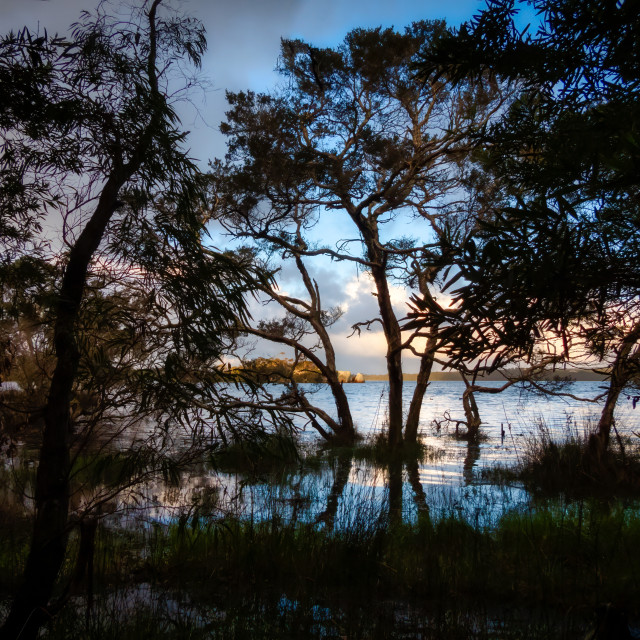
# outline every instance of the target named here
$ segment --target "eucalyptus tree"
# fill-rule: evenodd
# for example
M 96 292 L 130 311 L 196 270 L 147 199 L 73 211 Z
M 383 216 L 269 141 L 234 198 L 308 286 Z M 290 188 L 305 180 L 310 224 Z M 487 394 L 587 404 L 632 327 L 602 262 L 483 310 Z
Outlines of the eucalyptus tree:
M 290 392 L 283 394 L 280 400 L 284 411 L 302 413 L 323 438 L 334 443 L 353 444 L 358 437 L 341 376 L 337 367 L 335 350 L 329 332 L 330 327 L 338 321 L 343 313 L 340 307 L 324 307 L 319 283 L 311 276 L 304 258 L 298 249 L 304 244 L 299 218 L 296 223 L 295 240 L 297 248 L 292 249 L 290 239 L 274 239 L 263 251 L 268 255 L 276 251 L 278 260 L 292 260 L 300 277 L 306 296 L 301 298 L 282 291 L 274 281 L 265 281 L 258 289 L 267 301 L 276 303 L 284 311 L 284 315 L 276 319 L 243 324 L 241 330 L 246 334 L 294 349 L 295 363 L 302 357 L 315 366 L 331 389 L 336 408 L 337 420 L 321 408 L 313 404 L 309 396 L 296 383 L 292 375 L 289 381 Z M 262 264 L 265 271 L 276 272 L 277 267 L 267 260 Z M 224 225 L 229 229 L 229 223 L 223 220 Z
M 460 209 L 459 195 L 470 167 L 466 161 L 471 145 L 470 134 L 484 127 L 504 102 L 499 86 L 479 79 L 455 86 L 444 79 L 425 81 L 415 76 L 413 66 L 446 28 L 442 22 L 416 22 L 400 34 L 391 29 L 354 29 L 336 49 L 320 49 L 298 40 L 283 40 L 279 68 L 285 86 L 273 95 L 246 93 L 227 94 L 230 108 L 221 129 L 229 138 L 228 162 L 214 166 L 215 209 L 235 235 L 275 246 L 298 262 L 322 255 L 368 273 L 373 280 L 379 315 L 357 322 L 358 329 L 380 323 L 387 345 L 386 362 L 389 381 L 388 426 L 391 449 L 416 438 L 420 409 L 435 356 L 434 342 L 428 339 L 425 348 L 415 335 L 404 336 L 392 300 L 390 285 L 396 282 L 413 284 L 421 296 L 435 296 L 435 284 L 449 260 L 436 241 L 445 231 L 445 220 L 463 230 L 471 218 Z M 421 361 L 419 378 L 407 422 L 403 425 L 402 391 L 403 387 L 402 356 L 409 348 L 419 355 Z M 313 241 L 309 230 L 329 227 L 339 211 L 348 218 L 354 236 L 334 245 Z M 401 219 L 412 220 L 424 229 L 411 238 L 394 238 L 385 230 Z
M 36 251 L 59 268 L 45 316 L 51 333 L 52 371 L 41 413 L 43 426 L 34 500 L 34 527 L 23 579 L 1 632 L 2 638 L 36 638 L 40 626 L 64 603 L 64 595 L 52 601 L 74 520 L 69 518 L 72 468 L 78 453 L 95 431 L 110 421 L 121 436 L 123 425 L 140 426 L 143 416 L 159 418 L 148 431 L 135 431 L 129 437 L 128 460 L 148 473 L 170 470 L 170 450 L 190 452 L 198 433 L 189 427 L 191 419 L 203 432 L 205 419 L 223 426 L 230 416 L 215 416 L 215 381 L 221 379 L 220 357 L 229 331 L 245 314 L 244 295 L 257 276 L 250 265 L 237 256 L 221 254 L 205 246 L 202 212 L 203 178 L 183 147 L 184 137 L 174 106 L 194 80 L 184 74 L 184 60 L 198 66 L 206 43 L 201 24 L 162 8 L 159 0 L 153 0 L 128 15 L 109 15 L 101 4 L 94 15 L 85 11 L 66 37 L 32 33 L 25 28 L 0 39 L 0 125 L 2 143 L 0 161 L 0 231 L 7 264 Z M 94 505 L 105 502 L 107 495 L 92 498 Z M 180 432 L 183 448 L 176 448 L 176 431 Z M 110 489 L 113 496 L 124 486 L 117 483 Z M 82 392 L 92 400 L 82 406 Z
M 525 91 L 482 138 L 486 163 L 506 197 L 490 206 L 474 238 L 456 244 L 460 267 L 454 296 L 465 303 L 460 314 L 440 314 L 440 328 L 445 327 L 457 358 L 468 360 L 488 351 L 494 354 L 494 363 L 515 356 L 531 359 L 542 341 L 557 359 L 572 359 L 578 351 L 610 369 L 610 384 L 598 427 L 590 442 L 598 454 L 606 449 L 613 423 L 613 409 L 623 389 L 637 377 L 640 354 L 640 317 L 638 305 L 639 234 L 638 229 L 638 141 L 640 72 L 638 53 L 640 22 L 635 4 L 610 0 L 501 0 L 492 2 L 454 35 L 447 35 L 422 64 L 424 76 L 433 77 L 441 74 L 465 82 L 471 77 L 490 72 L 508 82 L 519 82 Z M 518 28 L 517 15 L 520 9 L 531 7 L 537 12 L 538 30 Z M 426 327 L 436 315 L 431 309 L 423 320 Z M 422 311 L 416 305 L 416 320 Z

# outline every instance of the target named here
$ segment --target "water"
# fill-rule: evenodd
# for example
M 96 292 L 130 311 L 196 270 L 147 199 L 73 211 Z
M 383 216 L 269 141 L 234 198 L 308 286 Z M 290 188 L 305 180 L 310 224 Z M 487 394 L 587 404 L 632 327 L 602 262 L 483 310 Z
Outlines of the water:
M 428 387 L 421 414 L 420 436 L 431 452 L 411 477 L 408 467 L 402 471 L 402 508 L 405 519 L 415 518 L 420 508 L 420 499 L 435 514 L 456 513 L 479 525 L 490 525 L 508 510 L 528 507 L 531 497 L 519 486 L 498 486 L 484 480 L 482 470 L 498 464 L 507 466 L 518 462 L 524 451 L 527 439 L 535 436 L 541 420 L 558 441 L 568 432 L 579 433 L 597 423 L 602 404 L 523 392 L 514 386 L 499 394 L 477 393 L 476 398 L 482 422 L 481 429 L 484 439 L 473 444 L 453 437 L 455 425 L 443 421 L 446 412 L 454 420 L 463 418 L 461 399 L 464 388 L 463 382 L 436 381 Z M 329 510 L 332 526 L 348 528 L 357 520 L 383 512 L 389 498 L 387 470 L 366 462 L 354 461 L 341 473 L 339 463 L 315 473 L 289 471 L 284 477 L 253 480 L 242 474 L 221 474 L 203 466 L 182 472 L 178 486 L 171 486 L 157 479 L 124 491 L 104 508 L 116 519 L 143 519 L 149 522 L 171 522 L 209 500 L 211 516 L 231 514 L 241 517 L 256 519 L 270 517 L 311 522 L 319 521 Z M 358 431 L 366 438 L 379 433 L 385 427 L 387 382 L 369 382 L 362 384 L 347 384 L 345 388 Z M 632 400 L 623 396 L 615 413 L 619 432 L 639 431 L 640 409 L 634 410 Z M 302 385 L 313 404 L 336 416 L 328 385 Z M 604 391 L 598 382 L 575 382 L 564 390 L 577 397 L 594 398 Z M 309 444 L 320 439 L 311 427 L 300 423 L 302 439 Z M 80 509 L 92 499 L 96 489 L 76 495 L 75 508 Z M 404 392 L 404 407 L 408 408 L 416 382 L 406 382 Z M 501 382 L 486 382 L 487 387 L 500 387 Z
M 525 445 L 525 440 L 536 435 L 541 421 L 559 440 L 569 431 L 581 433 L 597 424 L 602 408 L 601 402 L 584 402 L 568 397 L 542 395 L 521 390 L 515 385 L 498 394 L 476 393 L 476 399 L 482 423 L 481 430 L 486 438 L 479 443 L 479 451 L 469 451 L 467 443 L 451 437 L 456 425 L 443 419 L 446 413 L 454 420 L 464 418 L 462 407 L 463 381 L 436 381 L 429 385 L 423 402 L 419 432 L 423 442 L 442 452 L 450 464 L 430 466 L 422 470 L 423 482 L 442 484 L 470 483 L 474 471 L 498 463 L 508 465 L 516 463 Z M 384 423 L 387 410 L 386 399 L 387 383 L 378 381 L 344 386 L 354 419 L 360 433 L 366 438 L 384 429 Z M 621 395 L 616 412 L 616 421 L 620 431 L 638 430 L 640 422 L 640 408 L 634 411 L 633 400 Z M 312 402 L 335 417 L 332 398 L 327 385 L 302 385 Z M 562 390 L 578 398 L 593 399 L 605 392 L 601 382 L 574 382 Z M 415 388 L 416 382 L 405 382 L 402 402 L 406 413 Z M 490 380 L 482 385 L 491 388 L 499 388 L 503 383 Z M 307 437 L 314 437 L 313 433 L 307 432 Z
M 526 427 L 527 420 L 543 416 L 549 425 L 564 423 L 567 414 L 572 414 L 579 420 L 600 415 L 601 405 L 562 397 L 546 396 L 524 391 L 514 385 L 499 394 L 476 393 L 476 399 L 483 423 L 482 428 L 491 436 L 497 428 L 499 434 L 500 424 L 508 422 Z M 361 384 L 349 384 L 344 386 L 356 424 L 366 434 L 382 428 L 386 411 L 386 392 L 389 383 L 378 381 Z M 465 387 L 462 381 L 435 381 L 430 384 L 425 395 L 421 415 L 421 426 L 424 430 L 431 427 L 434 419 L 442 420 L 444 412 L 450 410 L 452 417 L 463 418 L 461 398 Z M 331 394 L 328 385 L 301 384 L 312 401 L 335 416 Z M 565 392 L 583 398 L 593 398 L 603 393 L 604 387 L 600 382 L 573 382 L 565 388 Z M 640 410 L 634 412 L 632 401 L 622 396 L 616 411 L 617 422 L 637 424 L 640 418 Z M 409 381 L 404 383 L 403 401 L 406 411 L 417 383 Z M 491 388 L 499 388 L 503 384 L 498 381 L 488 381 L 482 385 Z
M 522 456 L 528 439 L 539 436 L 539 425 L 543 423 L 555 439 L 562 440 L 567 434 L 584 435 L 597 424 L 602 406 L 600 402 L 584 402 L 571 397 L 547 396 L 521 390 L 514 385 L 500 394 L 476 393 L 476 399 L 482 421 L 481 431 L 484 437 L 479 443 L 471 443 L 453 437 L 456 426 L 443 420 L 446 412 L 453 420 L 464 418 L 461 404 L 464 382 L 438 381 L 430 384 L 424 399 L 420 423 L 420 438 L 433 452 L 418 468 L 419 482 L 431 512 L 440 515 L 452 512 L 482 526 L 489 526 L 509 510 L 529 507 L 531 498 L 520 486 L 499 486 L 483 480 L 482 470 L 498 464 L 509 466 L 517 463 Z M 335 521 L 345 526 L 364 509 L 383 509 L 387 496 L 388 475 L 385 470 L 365 463 L 353 463 L 341 496 Z M 385 429 L 387 382 L 376 382 L 344 385 L 355 424 L 365 439 Z M 301 518 L 314 521 L 329 499 L 338 475 L 335 468 L 332 473 L 318 477 L 294 478 L 295 492 L 286 488 L 275 498 L 283 506 L 306 492 L 316 498 Z M 617 427 L 621 433 L 638 430 L 640 411 L 634 411 L 632 400 L 622 396 L 616 411 Z M 328 385 L 302 385 L 312 403 L 336 417 L 332 398 Z M 254 517 L 268 496 L 273 500 L 273 487 L 257 485 L 248 488 L 245 497 L 246 510 Z M 578 398 L 594 399 L 605 391 L 600 382 L 575 382 L 562 390 Z M 418 508 L 415 492 L 404 469 L 402 507 L 405 518 L 415 518 Z M 406 382 L 402 402 L 407 411 L 416 383 Z M 309 440 L 317 440 L 317 433 L 310 427 L 306 427 L 302 436 Z M 484 386 L 495 388 L 502 386 L 502 382 L 487 382 Z

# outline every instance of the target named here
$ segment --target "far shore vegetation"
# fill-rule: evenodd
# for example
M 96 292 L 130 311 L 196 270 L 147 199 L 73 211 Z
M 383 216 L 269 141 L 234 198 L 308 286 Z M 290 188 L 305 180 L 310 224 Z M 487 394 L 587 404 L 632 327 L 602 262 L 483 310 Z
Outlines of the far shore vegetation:
M 260 383 L 286 383 L 292 380 L 301 383 L 326 383 L 326 379 L 318 368 L 312 362 L 302 359 L 297 362 L 292 358 L 266 358 L 262 357 L 247 361 L 239 366 L 229 366 L 229 371 L 241 376 L 245 376 Z M 609 377 L 610 371 L 604 370 L 581 368 L 564 367 L 556 370 L 543 370 L 537 376 L 543 381 L 597 381 L 605 383 Z M 508 368 L 501 370 L 479 373 L 477 378 L 483 381 L 503 381 L 513 379 L 519 379 L 523 377 L 523 369 Z M 429 380 L 436 381 L 461 381 L 461 373 L 454 371 L 438 371 L 432 370 Z M 362 373 L 364 380 L 377 381 L 388 381 L 388 374 L 380 374 Z M 404 372 L 403 377 L 405 381 L 416 381 L 420 374 Z M 346 371 L 345 382 L 352 382 L 356 372 Z

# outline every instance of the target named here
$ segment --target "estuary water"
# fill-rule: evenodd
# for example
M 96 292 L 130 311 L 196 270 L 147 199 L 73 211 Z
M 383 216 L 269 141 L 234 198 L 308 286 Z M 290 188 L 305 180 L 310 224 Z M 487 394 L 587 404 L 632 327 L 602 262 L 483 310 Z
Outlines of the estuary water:
M 576 397 L 542 395 L 523 391 L 514 385 L 500 394 L 476 393 L 476 399 L 482 421 L 480 442 L 470 442 L 456 437 L 454 421 L 463 419 L 461 398 L 465 387 L 463 382 L 435 381 L 428 387 L 422 408 L 419 434 L 428 451 L 424 459 L 412 465 L 402 464 L 395 479 L 397 497 L 399 485 L 402 516 L 410 520 L 416 518 L 421 509 L 440 516 L 450 513 L 489 527 L 510 510 L 530 508 L 532 497 L 520 485 L 496 484 L 485 472 L 496 465 L 511 466 L 522 460 L 531 440 L 546 435 L 558 441 L 571 437 L 583 437 L 597 425 L 602 403 L 582 401 L 575 398 L 594 399 L 606 390 L 600 382 L 574 382 L 562 390 Z M 259 474 L 249 477 L 246 472 L 223 473 L 205 464 L 181 471 L 178 483 L 168 483 L 160 479 L 150 479 L 142 485 L 119 493 L 105 509 L 121 524 L 141 519 L 149 523 L 170 523 L 207 504 L 211 517 L 230 515 L 255 520 L 278 518 L 285 521 L 330 522 L 331 528 L 350 528 L 360 522 L 372 522 L 388 509 L 393 481 L 390 468 L 356 456 L 348 459 L 328 456 L 327 463 L 315 468 L 290 466 L 279 475 Z M 370 381 L 362 384 L 345 384 L 345 389 L 359 433 L 367 440 L 385 431 L 387 382 Z M 640 432 L 640 407 L 634 411 L 632 398 L 621 396 L 616 412 L 616 426 L 621 436 Z M 328 385 L 301 385 L 313 404 L 335 416 L 335 409 Z M 74 508 L 80 510 L 93 499 L 99 488 L 86 487 L 74 496 Z M 300 423 L 302 442 L 313 449 L 320 440 L 315 430 Z M 404 407 L 408 409 L 416 382 L 405 382 Z M 23 487 L 20 492 L 29 510 L 29 487 Z M 487 387 L 500 387 L 501 382 L 486 382 Z
M 601 382 L 574 382 L 562 388 L 561 392 L 568 395 L 546 395 L 521 389 L 514 385 L 497 394 L 477 392 L 475 396 L 482 422 L 481 429 L 483 436 L 473 468 L 489 466 L 498 463 L 508 465 L 516 463 L 530 438 L 539 437 L 542 429 L 559 441 L 568 436 L 585 436 L 596 426 L 602 409 L 602 401 L 592 402 L 607 390 Z M 456 420 L 463 420 L 462 397 L 465 387 L 462 381 L 436 381 L 429 384 L 422 407 L 419 433 L 424 443 L 454 458 L 467 457 L 468 451 L 467 443 L 455 438 Z M 347 384 L 345 388 L 358 430 L 366 439 L 385 429 L 388 383 L 375 381 L 362 384 Z M 632 398 L 621 396 L 616 409 L 616 424 L 620 434 L 640 429 L 640 408 L 634 410 Z M 302 385 L 313 403 L 335 416 L 331 394 L 327 385 Z M 456 472 L 451 468 L 434 480 L 438 483 L 454 483 L 465 480 L 462 467 Z M 404 382 L 403 404 L 406 414 L 415 388 L 416 382 Z M 491 388 L 501 388 L 502 382 L 487 381 L 483 386 Z M 460 425 L 460 432 L 464 433 L 464 427 Z
M 597 423 L 602 406 L 601 402 L 587 402 L 564 396 L 546 396 L 521 390 L 513 386 L 499 394 L 477 393 L 476 399 L 482 421 L 480 442 L 472 443 L 455 437 L 455 423 L 445 421 L 445 415 L 454 420 L 463 418 L 461 401 L 464 382 L 436 381 L 428 387 L 421 414 L 420 438 L 427 447 L 427 456 L 412 469 L 405 465 L 401 471 L 401 499 L 403 518 L 411 520 L 426 506 L 432 515 L 442 516 L 451 513 L 483 526 L 490 526 L 510 510 L 530 508 L 532 497 L 521 486 L 497 484 L 486 477 L 485 471 L 497 465 L 510 466 L 517 463 L 525 453 L 530 440 L 541 437 L 542 430 L 557 441 L 570 437 L 584 437 Z M 220 511 L 251 519 L 278 518 L 283 520 L 318 521 L 331 510 L 331 527 L 350 528 L 363 521 L 372 521 L 389 506 L 390 469 L 356 458 L 336 461 L 316 472 L 307 469 L 289 470 L 281 477 L 250 480 L 242 473 L 217 474 L 203 470 L 184 475 L 179 487 L 169 488 L 159 483 L 148 487 L 147 513 L 152 519 L 166 522 L 175 518 L 178 511 L 200 494 L 216 491 Z M 366 440 L 385 430 L 387 382 L 374 382 L 344 385 L 358 431 Z M 640 408 L 634 411 L 632 399 L 622 396 L 616 414 L 616 424 L 621 435 L 640 431 Z M 313 404 L 335 415 L 332 397 L 327 385 L 302 385 Z M 593 399 L 605 391 L 599 382 L 574 382 L 562 390 L 578 398 Z M 320 441 L 314 429 L 301 424 L 303 441 L 311 445 Z M 408 408 L 416 382 L 406 382 L 403 405 Z M 487 382 L 484 386 L 499 387 L 501 382 Z

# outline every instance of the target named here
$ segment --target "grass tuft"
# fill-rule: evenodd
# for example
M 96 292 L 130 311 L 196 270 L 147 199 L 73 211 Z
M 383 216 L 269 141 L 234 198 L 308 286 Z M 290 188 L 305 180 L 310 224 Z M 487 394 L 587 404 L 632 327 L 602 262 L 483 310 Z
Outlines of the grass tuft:
M 539 495 L 567 494 L 575 497 L 595 495 L 631 496 L 640 494 L 640 439 L 612 437 L 608 451 L 596 457 L 589 445 L 590 424 L 580 431 L 568 421 L 562 440 L 558 441 L 544 422 L 539 421 L 536 435 L 528 439 L 519 464 L 512 468 L 497 467 L 483 472 L 484 479 L 495 481 L 521 481 L 530 492 Z

